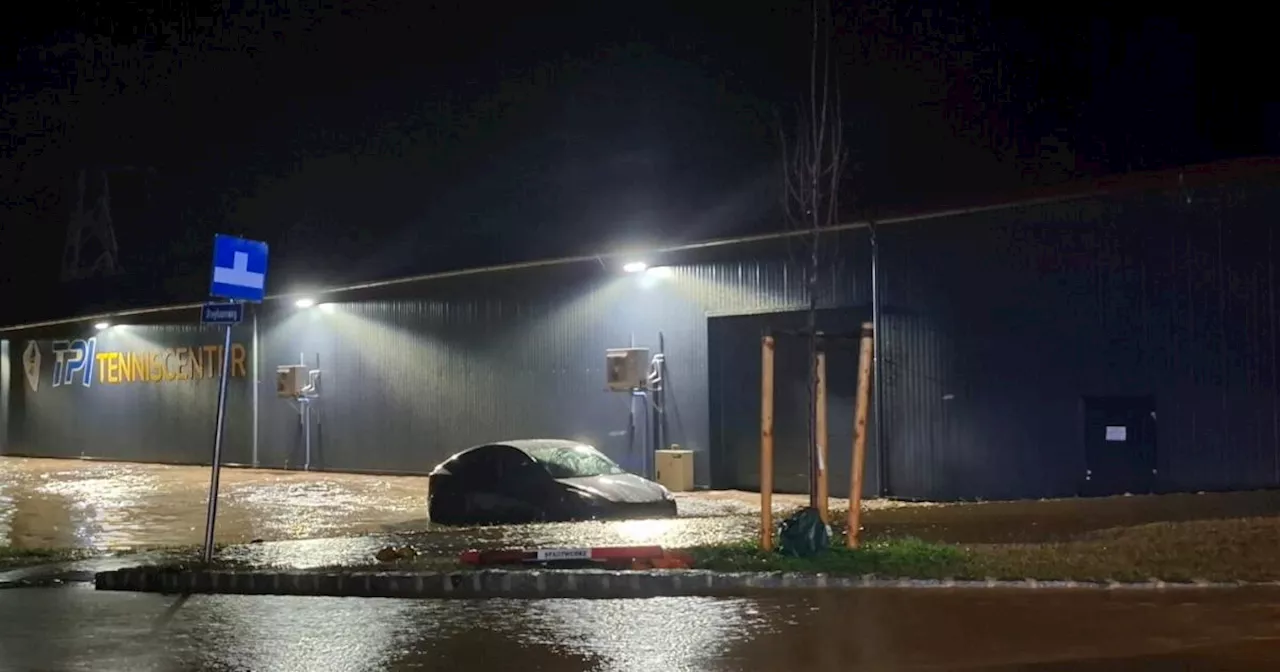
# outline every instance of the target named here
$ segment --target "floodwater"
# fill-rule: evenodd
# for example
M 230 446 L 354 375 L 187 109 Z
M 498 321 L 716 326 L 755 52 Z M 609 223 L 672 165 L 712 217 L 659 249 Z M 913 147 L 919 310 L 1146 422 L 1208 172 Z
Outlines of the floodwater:
M 324 539 L 330 551 L 309 551 L 316 545 L 284 546 L 301 565 L 362 560 L 381 544 L 406 542 L 451 551 L 480 545 L 614 543 L 658 543 L 672 546 L 714 542 L 755 535 L 759 501 L 746 493 L 689 493 L 680 497 L 681 519 L 477 528 L 446 528 L 431 525 L 426 517 L 427 478 L 227 468 L 222 471 L 216 537 L 220 543 L 243 544 L 253 541 Z M 203 542 L 209 468 L 149 464 L 0 457 L 0 545 L 117 550 L 131 548 L 196 545 Z M 802 497 L 781 495 L 776 503 L 778 510 L 801 505 Z M 298 553 L 314 557 L 309 561 L 298 559 Z M 268 547 L 262 553 L 280 555 Z
M 148 594 L 108 593 L 72 588 L 6 590 L 0 606 L 0 670 L 116 671 L 181 670 L 281 672 L 467 669 L 472 672 L 545 671 L 728 671 L 976 670 L 1213 670 L 1218 672 L 1276 669 L 1280 659 L 1280 597 L 1275 592 L 1234 590 L 1182 592 L 870 590 L 769 594 L 754 598 L 661 598 L 630 600 L 422 601 L 347 598 L 195 596 L 185 599 Z
M 230 468 L 223 470 L 216 540 L 228 544 L 312 539 L 325 541 L 255 545 L 257 557 L 306 566 L 364 561 L 383 544 L 404 543 L 447 552 L 482 546 L 657 544 L 675 547 L 755 537 L 758 532 L 758 495 L 739 492 L 680 493 L 678 519 L 444 529 L 426 520 L 426 478 Z M 209 468 L 91 461 L 0 457 L 0 546 L 85 548 L 98 550 L 195 545 L 202 543 Z M 904 535 L 955 543 L 994 543 L 1069 539 L 1089 531 L 1161 521 L 1280 515 L 1280 491 L 938 505 L 877 500 L 864 501 L 866 535 Z M 778 512 L 804 504 L 803 496 L 777 495 L 773 501 Z M 833 510 L 847 506 L 843 500 L 832 500 Z
M 0 458 L 0 542 L 17 547 L 60 547 L 110 549 L 199 544 L 203 539 L 209 476 L 209 468 L 87 461 L 14 458 Z M 233 469 L 222 469 L 217 530 L 217 541 L 228 543 L 350 535 L 384 530 L 389 525 L 424 516 L 426 479 L 309 472 Z

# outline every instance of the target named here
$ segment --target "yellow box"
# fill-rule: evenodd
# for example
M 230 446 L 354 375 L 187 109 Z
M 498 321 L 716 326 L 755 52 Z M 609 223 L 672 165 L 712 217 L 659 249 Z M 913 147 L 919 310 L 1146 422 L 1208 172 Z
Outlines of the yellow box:
M 694 490 L 694 452 L 687 450 L 658 450 L 656 454 L 655 462 L 656 472 L 656 480 L 673 492 L 685 492 Z

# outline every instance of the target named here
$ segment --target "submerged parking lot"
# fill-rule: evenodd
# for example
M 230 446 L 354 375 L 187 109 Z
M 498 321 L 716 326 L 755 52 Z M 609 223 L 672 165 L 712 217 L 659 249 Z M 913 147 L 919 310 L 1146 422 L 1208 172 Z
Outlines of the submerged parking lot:
M 130 463 L 0 457 L 0 542 L 19 547 L 60 547 L 112 549 L 197 544 L 202 541 L 209 476 L 209 468 Z M 227 468 L 222 471 L 217 540 L 228 543 L 352 535 L 383 530 L 387 526 L 423 516 L 426 478 L 389 477 Z
M 381 543 L 408 541 L 425 550 L 448 552 L 475 546 L 651 543 L 675 547 L 754 538 L 758 530 L 758 497 L 751 493 L 724 491 L 679 494 L 679 520 L 623 521 L 448 529 L 431 525 L 426 518 L 426 477 L 388 476 L 228 468 L 223 470 L 217 534 L 219 543 L 347 538 L 346 542 L 326 542 L 362 554 Z M 113 550 L 196 545 L 202 541 L 209 468 L 132 463 L 5 457 L 0 458 L 0 544 L 21 548 L 71 548 Z M 957 504 L 930 504 L 872 500 L 865 503 L 865 534 L 902 536 L 956 543 L 1012 543 L 1068 540 L 1102 530 L 1167 522 L 1280 516 L 1280 492 L 1254 492 Z M 775 510 L 803 505 L 802 495 L 775 496 Z M 278 552 L 291 553 L 308 545 L 286 545 Z M 833 499 L 832 510 L 844 509 L 846 502 Z
M 426 520 L 427 478 L 419 476 L 391 476 L 228 468 L 221 475 L 217 540 L 228 544 L 434 531 L 446 548 L 489 540 L 493 543 L 626 539 L 673 545 L 712 542 L 754 535 L 757 498 L 743 493 L 689 493 L 680 497 L 681 521 L 633 521 L 578 525 L 569 524 L 490 528 L 442 529 Z M 116 462 L 0 457 L 0 545 L 28 548 L 79 548 L 105 550 L 194 545 L 202 542 L 209 468 Z M 799 506 L 802 497 L 778 496 L 777 509 Z

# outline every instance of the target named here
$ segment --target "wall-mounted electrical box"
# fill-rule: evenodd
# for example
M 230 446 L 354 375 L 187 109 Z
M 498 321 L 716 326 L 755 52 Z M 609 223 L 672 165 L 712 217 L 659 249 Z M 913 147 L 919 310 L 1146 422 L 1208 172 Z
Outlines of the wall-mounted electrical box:
M 646 348 L 617 348 L 606 350 L 606 378 L 607 388 L 612 391 L 627 391 L 646 387 L 650 360 L 650 351 Z
M 276 369 L 277 396 L 283 398 L 295 398 L 303 396 L 304 390 L 308 383 L 308 368 L 304 365 L 280 365 Z

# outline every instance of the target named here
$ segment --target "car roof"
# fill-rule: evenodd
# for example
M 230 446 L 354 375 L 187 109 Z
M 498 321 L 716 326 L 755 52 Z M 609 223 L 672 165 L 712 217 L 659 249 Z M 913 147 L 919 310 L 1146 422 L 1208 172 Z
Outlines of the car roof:
M 512 440 L 493 442 L 487 445 L 511 447 L 527 453 L 531 451 L 542 449 L 573 448 L 590 445 L 582 442 L 562 439 L 520 439 L 516 440 Z
M 517 439 L 515 440 L 495 441 L 471 447 L 457 453 L 449 459 L 455 459 L 479 449 L 493 447 L 504 447 L 516 449 L 533 457 L 530 452 L 541 449 L 572 448 L 591 445 L 578 441 L 559 439 Z

